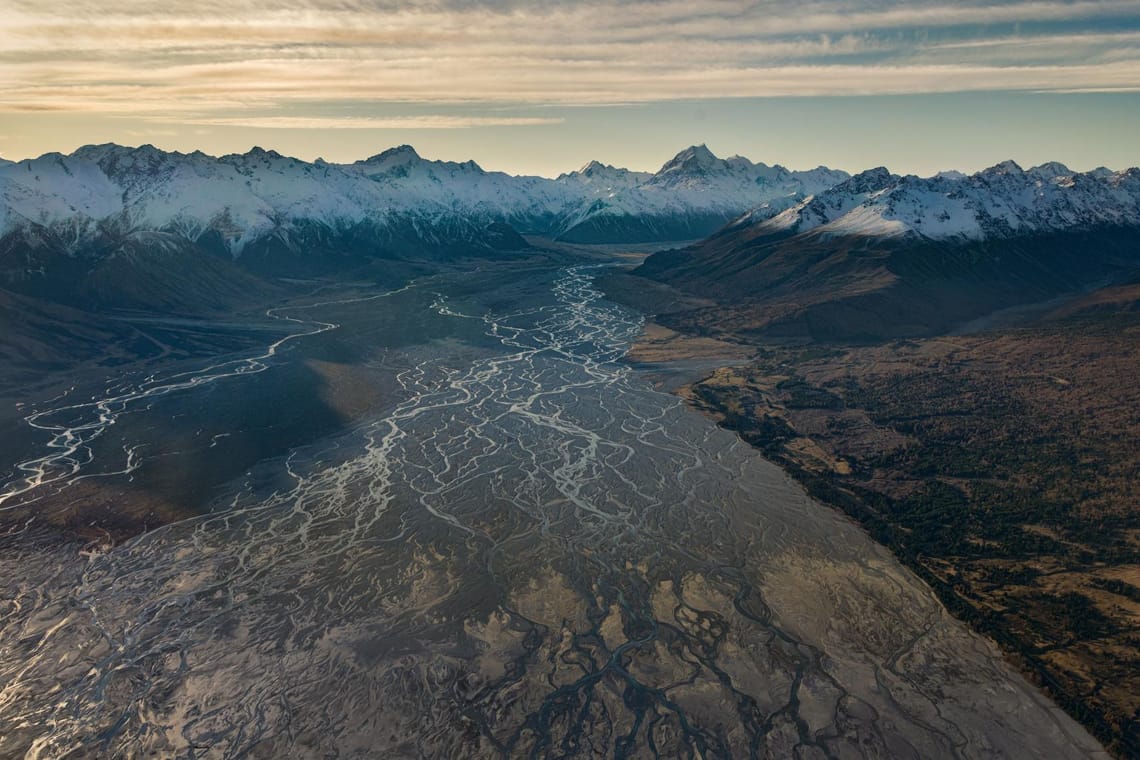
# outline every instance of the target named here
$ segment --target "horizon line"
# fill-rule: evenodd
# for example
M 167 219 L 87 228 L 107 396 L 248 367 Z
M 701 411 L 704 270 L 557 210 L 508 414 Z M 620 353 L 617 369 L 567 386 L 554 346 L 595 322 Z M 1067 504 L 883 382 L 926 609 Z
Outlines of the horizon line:
M 198 155 L 217 161 L 232 157 L 246 156 L 259 152 L 306 164 L 345 167 L 354 166 L 402 149 L 409 149 L 420 160 L 427 163 L 458 164 L 472 164 L 484 173 L 499 174 L 517 178 L 532 177 L 554 181 L 562 177 L 580 173 L 592 164 L 598 164 L 606 168 L 633 173 L 659 174 L 673 161 L 689 150 L 703 148 L 719 161 L 742 159 L 754 165 L 801 173 L 819 170 L 841 171 L 853 176 L 883 168 L 899 178 L 912 177 L 928 179 L 951 173 L 959 173 L 969 177 L 1011 163 L 1026 173 L 1050 164 L 1059 164 L 1074 174 L 1086 174 L 1107 171 L 1117 175 L 1140 169 L 1139 165 L 1116 169 L 1102 165 L 1085 170 L 1074 169 L 1063 162 L 1052 160 L 1026 167 L 1011 157 L 978 170 L 967 172 L 953 167 L 926 175 L 911 173 L 897 173 L 884 166 L 871 166 L 857 171 L 820 165 L 807 169 L 793 169 L 781 163 L 758 162 L 739 154 L 720 156 L 707 147 L 706 143 L 695 143 L 680 150 L 655 170 L 637 169 L 616 165 L 593 159 L 575 169 L 561 172 L 557 175 L 518 173 L 488 168 L 473 159 L 461 161 L 446 159 L 425 158 L 411 143 L 400 143 L 354 161 L 328 161 L 319 156 L 311 160 L 254 144 L 244 152 L 235 151 L 218 155 L 197 149 L 186 152 L 176 149 L 166 149 L 149 142 L 133 145 L 109 141 L 82 144 L 69 152 L 54 150 L 18 158 L 9 158 L 0 153 L 0 162 L 14 164 L 36 161 L 53 156 L 72 158 L 85 149 L 111 147 L 137 151 L 149 148 L 163 154 L 188 157 Z

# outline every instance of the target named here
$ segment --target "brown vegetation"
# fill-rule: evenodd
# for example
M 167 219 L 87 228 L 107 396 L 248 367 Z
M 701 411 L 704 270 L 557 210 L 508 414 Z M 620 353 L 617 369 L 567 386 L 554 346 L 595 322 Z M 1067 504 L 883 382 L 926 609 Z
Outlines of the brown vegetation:
M 760 344 L 758 358 L 747 366 L 722 368 L 681 393 L 790 471 L 817 497 L 844 510 L 927 581 L 951 610 L 1000 643 L 1023 670 L 1121 757 L 1140 754 L 1140 404 L 1140 314 L 1136 310 L 1140 287 L 1106 289 L 1069 303 L 1028 327 L 1009 328 L 978 335 L 925 338 L 859 346 Z M 749 313 L 732 315 L 732 307 L 721 307 L 716 319 L 703 321 L 698 332 L 739 341 Z M 693 312 L 668 321 L 684 322 Z

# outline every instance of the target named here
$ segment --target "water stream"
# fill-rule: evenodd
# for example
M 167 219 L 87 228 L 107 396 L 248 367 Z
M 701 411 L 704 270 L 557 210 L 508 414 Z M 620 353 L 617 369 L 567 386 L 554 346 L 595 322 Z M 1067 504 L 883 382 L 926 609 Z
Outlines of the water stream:
M 993 648 L 949 617 L 925 587 L 851 523 L 807 498 L 785 475 L 731 435 L 651 387 L 619 360 L 640 329 L 639 316 L 604 300 L 592 284 L 595 267 L 519 267 L 424 279 L 398 291 L 327 302 L 277 315 L 297 322 L 297 334 L 246 357 L 123 384 L 106 397 L 37 408 L 28 420 L 51 436 L 0 490 L 0 509 L 36 510 L 95 482 L 160 497 L 165 480 L 154 473 L 194 451 L 231 458 L 251 447 L 266 455 L 204 491 L 199 513 L 110 547 L 60 543 L 31 518 L 0 535 L 0 757 L 750 757 L 1085 757 L 1097 744 L 1006 666 Z M 282 452 L 275 424 L 225 427 L 226 399 L 291 385 L 277 378 L 313 366 L 327 368 L 319 389 L 334 407 L 370 379 L 383 393 L 336 426 Z M 310 407 L 276 402 L 282 423 Z

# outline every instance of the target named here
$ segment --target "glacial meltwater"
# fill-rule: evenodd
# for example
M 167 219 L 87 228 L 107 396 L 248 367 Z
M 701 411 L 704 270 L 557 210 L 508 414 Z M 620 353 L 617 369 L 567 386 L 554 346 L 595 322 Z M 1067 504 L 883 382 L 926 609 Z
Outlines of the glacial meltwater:
M 23 446 L 0 492 L 0 758 L 615 757 L 1088 757 L 1099 745 L 1004 663 L 996 649 L 949 616 L 928 589 L 848 520 L 807 498 L 800 487 L 735 437 L 651 386 L 620 360 L 642 324 L 639 315 L 604 300 L 591 283 L 598 268 L 518 263 L 422 278 L 394 291 L 358 292 L 268 314 L 290 332 L 268 333 L 258 350 L 120 379 L 101 393 L 29 401 Z M 95 503 L 105 510 L 145 507 L 182 516 L 121 541 L 65 539 L 40 516 Z

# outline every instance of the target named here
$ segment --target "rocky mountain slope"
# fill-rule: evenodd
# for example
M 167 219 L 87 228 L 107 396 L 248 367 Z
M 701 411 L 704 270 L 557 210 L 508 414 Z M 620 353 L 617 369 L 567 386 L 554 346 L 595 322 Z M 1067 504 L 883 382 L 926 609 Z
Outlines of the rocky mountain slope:
M 4 281 L 13 287 L 43 281 L 55 288 L 53 273 L 64 269 L 93 271 L 118 258 L 165 256 L 169 267 L 180 268 L 196 257 L 217 259 L 208 265 L 200 261 L 193 268 L 240 267 L 280 275 L 318 271 L 348 260 L 399 256 L 413 252 L 424 258 L 457 250 L 472 252 L 525 248 L 525 243 L 500 217 L 413 190 L 439 180 L 431 176 L 401 188 L 384 179 L 407 168 L 410 149 L 391 151 L 355 165 L 310 164 L 256 148 L 245 154 L 213 158 L 200 153 L 167 153 L 148 146 L 136 149 L 105 145 L 84 147 L 69 156 L 53 154 L 0 167 L 0 251 Z M 482 174 L 476 167 L 441 164 L 431 168 L 460 176 Z M 470 192 L 496 197 L 495 188 L 475 188 Z
M 682 152 L 654 175 L 594 163 L 554 179 L 486 171 L 474 163 L 423 160 L 411 146 L 400 146 L 353 164 L 309 163 L 261 149 L 216 158 L 197 152 L 187 154 L 109 144 L 86 146 L 69 155 L 53 153 L 25 161 L 0 163 L 0 286 L 23 292 L 62 295 L 67 302 L 100 303 L 98 279 L 107 271 L 117 272 L 125 290 L 180 290 L 190 300 L 186 280 L 215 279 L 206 290 L 226 291 L 226 279 L 244 288 L 239 270 L 275 276 L 307 276 L 379 260 L 449 258 L 459 255 L 490 255 L 528 247 L 520 233 L 584 242 L 630 242 L 701 237 L 755 204 L 771 199 L 785 204 L 846 178 L 845 173 L 821 169 L 799 173 L 738 158 L 718 159 L 702 145 Z M 155 275 L 165 268 L 172 276 L 160 282 L 126 276 L 134 263 Z M 171 292 L 154 304 L 168 308 Z
M 949 172 L 931 178 L 899 177 L 882 168 L 869 170 L 794 204 L 771 203 L 759 206 L 696 246 L 652 255 L 635 273 L 719 301 L 722 306 L 689 315 L 695 326 L 728 319 L 738 331 L 797 338 L 870 339 L 931 334 L 993 310 L 1044 299 L 1114 280 L 1140 266 L 1140 170 L 1075 172 L 1055 162 L 1026 170 L 1009 161 L 969 176 Z
M 560 219 L 556 236 L 569 242 L 637 242 L 683 240 L 704 237 L 736 217 L 746 208 L 765 203 L 787 205 L 813 193 L 818 193 L 848 178 L 847 173 L 822 167 L 797 173 L 778 165 L 755 164 L 739 156 L 721 160 L 701 144 L 682 151 L 656 173 L 633 185 L 598 194 Z
M 275 235 L 284 240 L 305 224 L 322 226 L 332 234 L 366 225 L 389 230 L 394 241 L 406 227 L 410 242 L 423 245 L 479 242 L 488 225 L 503 222 L 524 233 L 568 238 L 584 237 L 583 224 L 595 232 L 617 226 L 642 229 L 642 236 L 610 234 L 604 242 L 644 242 L 656 220 L 691 217 L 673 225 L 687 233 L 710 233 L 696 219 L 736 216 L 755 203 L 821 191 L 848 175 L 822 168 L 802 173 L 753 163 L 744 158 L 718 159 L 702 145 L 681 152 L 654 175 L 594 163 L 554 179 L 489 172 L 470 161 L 462 163 L 422 159 L 410 145 L 397 147 L 353 164 L 309 163 L 260 149 L 216 158 L 197 152 L 186 154 L 165 152 L 148 145 L 136 149 L 107 144 L 81 148 L 70 155 L 51 153 L 35 159 L 0 163 L 0 236 L 38 227 L 61 236 L 69 249 L 78 249 L 98 236 L 142 230 L 174 233 L 196 242 L 209 238 L 209 243 L 239 257 L 254 242 Z

